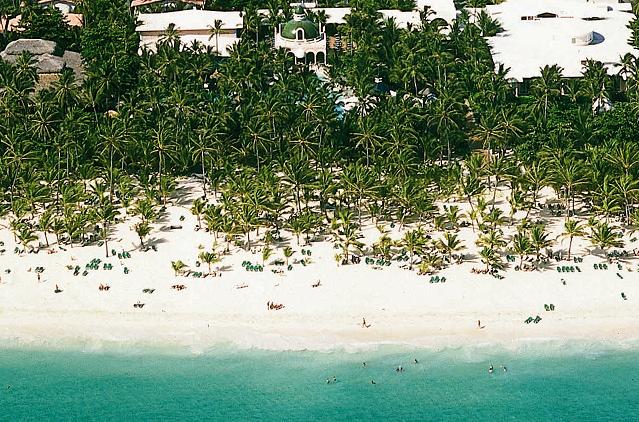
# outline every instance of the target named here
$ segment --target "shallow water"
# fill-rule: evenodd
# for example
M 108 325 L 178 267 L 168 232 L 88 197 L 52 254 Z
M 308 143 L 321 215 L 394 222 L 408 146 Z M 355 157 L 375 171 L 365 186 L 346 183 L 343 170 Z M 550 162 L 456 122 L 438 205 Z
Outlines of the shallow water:
M 639 351 L 596 350 L 590 347 L 556 348 L 549 357 L 541 345 L 512 352 L 484 348 L 446 350 L 437 352 L 406 348 L 386 348 L 348 353 L 238 351 L 228 348 L 219 348 L 201 355 L 131 351 L 99 352 L 25 350 L 0 350 L 0 420 L 185 420 L 385 420 L 633 420 L 639 410 Z M 491 376 L 486 369 L 492 363 L 496 371 Z M 326 385 L 326 379 L 334 376 L 338 381 Z M 405 368 L 402 374 L 394 370 L 399 364 Z M 508 367 L 507 373 L 498 368 L 502 363 Z

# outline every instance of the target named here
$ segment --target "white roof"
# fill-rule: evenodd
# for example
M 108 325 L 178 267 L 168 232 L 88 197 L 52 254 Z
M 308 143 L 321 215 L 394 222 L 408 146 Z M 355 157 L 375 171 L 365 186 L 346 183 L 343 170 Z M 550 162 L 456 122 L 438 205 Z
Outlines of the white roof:
M 611 0 L 507 0 L 502 4 L 487 6 L 486 11 L 500 22 L 505 31 L 488 39 L 496 66 L 502 64 L 510 70 L 507 76 L 521 82 L 525 78 L 532 78 L 540 76 L 540 68 L 555 64 L 562 66 L 564 77 L 578 77 L 582 75 L 584 60 L 591 59 L 596 60 L 608 65 L 609 74 L 614 74 L 617 70 L 613 65 L 626 53 L 638 53 L 628 42 L 630 31 L 625 25 L 635 16 L 628 12 L 630 5 Z M 594 34 L 594 41 L 589 45 L 583 45 L 584 36 Z M 540 13 L 550 13 L 558 17 L 537 18 Z M 522 20 L 522 17 L 533 17 L 533 20 Z M 587 20 L 583 18 L 601 18 L 601 20 Z
M 172 22 L 178 30 L 207 30 L 214 25 L 215 20 L 222 20 L 222 29 L 240 29 L 243 25 L 243 20 L 240 12 L 228 12 L 201 10 L 184 10 L 175 12 L 159 13 L 139 14 L 137 18 L 140 24 L 136 29 L 137 32 L 158 31 L 164 31 Z
M 456 19 L 457 13 L 453 0 L 417 0 L 416 2 L 418 11 L 423 10 L 424 6 L 429 6 L 432 11 L 435 12 L 434 16 L 431 18 L 439 18 L 443 19 L 449 23 Z
M 450 23 L 456 18 L 456 11 L 453 0 L 417 0 L 417 8 L 413 11 L 387 10 L 378 10 L 384 18 L 394 18 L 399 28 L 406 28 L 409 22 L 413 27 L 420 25 L 420 13 L 424 6 L 430 6 L 431 10 L 436 13 L 429 19 L 441 18 Z M 352 10 L 347 7 L 333 8 L 311 7 L 311 4 L 305 3 L 306 8 L 315 12 L 323 11 L 326 15 L 326 23 L 335 24 L 346 24 L 345 18 Z M 266 17 L 269 13 L 268 9 L 261 9 L 257 11 Z

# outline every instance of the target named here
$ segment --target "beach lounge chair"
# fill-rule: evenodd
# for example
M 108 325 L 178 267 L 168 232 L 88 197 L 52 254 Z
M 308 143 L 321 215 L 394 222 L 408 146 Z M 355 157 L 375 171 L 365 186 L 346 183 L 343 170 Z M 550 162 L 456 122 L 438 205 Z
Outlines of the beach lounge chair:
M 527 324 L 530 324 L 533 320 L 533 318 L 529 316 L 524 322 Z
M 288 271 L 291 271 L 293 267 L 290 263 L 287 268 Z
M 606 271 L 608 268 L 607 264 L 604 263 L 603 266 L 603 267 Z
M 581 271 L 579 267 L 579 266 L 574 267 L 576 268 L 577 272 L 581 272 Z
M 561 267 L 558 266 L 557 269 L 557 271 L 561 273 L 562 271 Z
M 627 300 L 627 297 L 624 292 L 621 292 L 621 296 L 623 300 Z
M 618 272 L 615 274 L 621 279 L 623 279 L 623 276 Z
M 598 264 L 593 264 L 593 267 L 596 271 L 598 268 Z
M 548 304 L 544 304 L 544 307 L 547 312 L 548 310 L 549 312 L 550 308 Z
M 440 281 L 441 283 L 445 283 L 446 281 L 446 277 L 442 277 Z
M 551 304 L 549 305 L 550 311 L 554 311 L 555 309 L 555 305 L 553 304 Z
M 535 316 L 537 317 L 532 321 L 536 324 L 537 324 L 543 319 L 539 316 Z

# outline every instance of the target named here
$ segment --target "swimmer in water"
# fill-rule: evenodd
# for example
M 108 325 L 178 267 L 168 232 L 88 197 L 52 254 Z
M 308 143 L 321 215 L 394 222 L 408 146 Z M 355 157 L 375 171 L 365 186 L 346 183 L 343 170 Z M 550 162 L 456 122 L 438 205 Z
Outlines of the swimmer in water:
M 327 378 L 326 380 L 326 384 L 330 384 L 330 379 Z
M 376 382 L 373 380 L 371 380 L 371 384 L 374 385 L 376 385 Z
M 507 367 L 503 365 L 501 365 L 501 367 L 503 371 L 503 372 L 507 372 Z
M 332 381 L 335 382 L 337 382 L 337 380 L 335 376 L 334 375 Z
M 491 366 L 490 364 L 488 371 L 491 375 L 492 374 L 494 369 L 492 364 Z
M 416 364 L 418 364 L 418 361 L 415 357 L 414 362 Z
M 363 367 L 366 367 L 366 362 L 364 362 L 362 363 Z

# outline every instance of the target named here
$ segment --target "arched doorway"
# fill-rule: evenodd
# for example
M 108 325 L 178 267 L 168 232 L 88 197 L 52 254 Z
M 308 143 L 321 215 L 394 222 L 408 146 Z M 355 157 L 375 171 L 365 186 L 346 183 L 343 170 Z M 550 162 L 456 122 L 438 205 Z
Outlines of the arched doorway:
M 319 64 L 326 64 L 325 57 L 325 53 L 323 52 L 318 52 L 316 55 L 316 62 Z
M 305 63 L 308 64 L 314 64 L 315 62 L 315 56 L 313 52 L 307 52 L 306 54 L 306 58 Z

